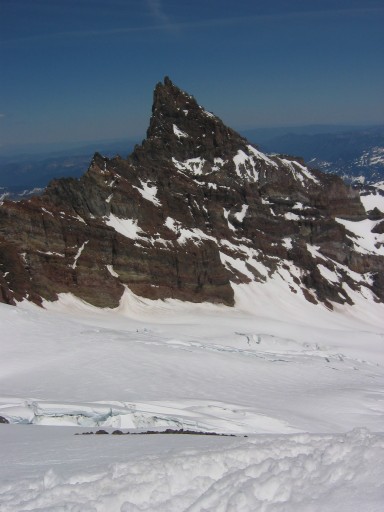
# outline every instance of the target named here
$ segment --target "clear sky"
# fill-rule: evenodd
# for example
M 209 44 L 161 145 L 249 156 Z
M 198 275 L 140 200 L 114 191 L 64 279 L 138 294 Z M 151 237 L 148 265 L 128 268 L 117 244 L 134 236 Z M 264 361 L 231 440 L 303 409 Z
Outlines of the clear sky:
M 0 145 L 102 139 L 139 136 L 145 132 L 149 121 L 153 87 L 167 75 L 179 86 L 195 96 L 200 103 L 237 129 L 265 126 L 312 124 L 384 124 L 384 0 L 0 0 Z

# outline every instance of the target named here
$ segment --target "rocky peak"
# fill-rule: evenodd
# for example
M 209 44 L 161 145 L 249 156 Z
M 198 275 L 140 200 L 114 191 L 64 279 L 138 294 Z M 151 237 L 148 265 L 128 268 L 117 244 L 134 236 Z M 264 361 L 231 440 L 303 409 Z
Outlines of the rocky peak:
M 262 283 L 278 279 L 283 280 L 288 289 L 314 303 L 321 302 L 327 304 L 351 302 L 351 290 L 384 302 L 384 241 L 379 224 L 382 220 L 368 219 L 358 194 L 337 177 L 309 169 L 302 160 L 280 155 L 269 156 L 262 153 L 167 79 L 156 85 L 148 136 L 126 160 L 119 157 L 109 159 L 96 153 L 83 178 L 54 180 L 42 196 L 19 202 L 4 201 L 0 208 L 0 301 L 11 303 L 26 298 L 40 304 L 42 299 L 55 300 L 58 293 L 70 292 L 97 306 L 117 307 L 125 286 L 143 297 L 218 302 L 230 305 L 234 303 L 234 288 L 237 284 Z
M 171 155 L 176 158 L 184 160 L 204 156 L 208 161 L 216 157 L 223 157 L 223 152 L 230 152 L 234 147 L 238 148 L 246 145 L 246 140 L 233 130 L 229 128 L 216 116 L 199 105 L 194 97 L 175 86 L 169 78 L 165 77 L 164 82 L 156 85 L 154 95 L 151 120 L 147 133 L 147 139 L 143 144 L 143 151 L 148 152 L 155 152 L 155 158 L 157 159 Z M 136 148 L 136 152 L 141 152 L 141 148 Z
M 147 131 L 147 138 L 164 136 L 165 132 L 164 129 L 173 121 L 183 124 L 186 116 L 191 112 L 199 111 L 199 107 L 195 99 L 174 85 L 168 77 L 165 77 L 164 83 L 160 82 L 156 85 L 153 97 L 152 114 L 149 127 Z

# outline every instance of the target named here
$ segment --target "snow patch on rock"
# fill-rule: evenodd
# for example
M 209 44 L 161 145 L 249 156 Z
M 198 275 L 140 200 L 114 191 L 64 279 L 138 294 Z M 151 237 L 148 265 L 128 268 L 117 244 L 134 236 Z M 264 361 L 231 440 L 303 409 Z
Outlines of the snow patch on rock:
M 144 233 L 138 225 L 137 219 L 123 219 L 118 217 L 111 213 L 105 219 L 105 223 L 109 226 L 122 235 L 128 238 L 135 240 L 141 237 L 139 236 Z
M 173 164 L 178 170 L 184 172 L 186 171 L 194 175 L 203 175 L 203 168 L 205 163 L 205 159 L 201 157 L 191 158 L 181 162 L 172 157 Z
M 177 125 L 173 124 L 173 132 L 179 139 L 181 138 L 185 138 L 189 137 L 189 135 L 177 127 Z
M 146 182 L 140 179 L 141 187 L 142 188 L 135 186 L 132 187 L 138 190 L 142 197 L 148 201 L 152 202 L 155 206 L 161 206 L 161 202 L 160 201 L 157 197 L 157 187 L 148 181 Z
M 344 226 L 353 236 L 350 237 L 354 244 L 356 251 L 365 254 L 374 254 L 384 256 L 384 235 L 382 234 L 373 233 L 372 230 L 380 221 L 374 221 L 367 219 L 359 221 L 351 221 L 339 218 L 335 218 L 336 221 Z

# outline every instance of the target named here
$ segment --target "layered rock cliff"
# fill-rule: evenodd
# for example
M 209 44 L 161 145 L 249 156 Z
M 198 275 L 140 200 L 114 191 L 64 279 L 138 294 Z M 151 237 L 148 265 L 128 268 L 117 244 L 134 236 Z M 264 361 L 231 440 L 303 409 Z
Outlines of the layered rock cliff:
M 42 299 L 55 300 L 58 293 L 69 292 L 97 306 L 117 306 L 126 285 L 138 296 L 153 298 L 174 298 L 196 302 L 208 301 L 234 305 L 234 295 L 231 283 L 263 282 L 279 275 L 284 278 L 293 293 L 303 293 L 308 300 L 328 304 L 350 302 L 349 289 L 359 290 L 364 294 L 374 294 L 375 300 L 384 301 L 384 247 L 378 221 L 368 220 L 358 194 L 338 177 L 308 169 L 303 161 L 282 155 L 266 156 L 166 78 L 155 87 L 153 107 L 147 137 L 127 159 L 116 157 L 110 160 L 96 153 L 88 170 L 80 179 L 53 180 L 41 196 L 18 202 L 4 201 L 0 208 L 0 301 L 12 304 L 25 298 L 40 304 Z M 368 247 L 356 233 L 356 227 L 364 229 L 369 239 Z

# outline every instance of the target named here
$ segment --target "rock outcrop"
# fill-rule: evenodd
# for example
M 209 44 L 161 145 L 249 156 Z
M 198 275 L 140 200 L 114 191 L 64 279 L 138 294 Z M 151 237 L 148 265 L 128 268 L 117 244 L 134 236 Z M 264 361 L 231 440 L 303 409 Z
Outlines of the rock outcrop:
M 96 306 L 117 306 L 126 285 L 138 296 L 153 298 L 174 298 L 196 302 L 208 301 L 234 305 L 233 283 L 262 282 L 280 274 L 294 293 L 303 293 L 311 302 L 351 302 L 348 291 L 352 289 L 374 294 L 377 300 L 384 301 L 383 271 L 384 264 L 382 236 L 376 226 L 380 221 L 368 220 L 357 192 L 343 182 L 339 177 L 308 169 L 300 159 L 280 155 L 266 156 L 167 79 L 155 87 L 151 121 L 146 138 L 127 159 L 116 157 L 110 160 L 96 153 L 88 170 L 81 179 L 63 179 L 52 181 L 41 196 L 18 202 L 4 201 L 0 208 L 0 301 L 12 304 L 25 298 L 40 304 L 42 299 L 56 300 L 58 293 L 70 292 Z M 350 227 L 365 225 L 372 244 L 367 249 Z

